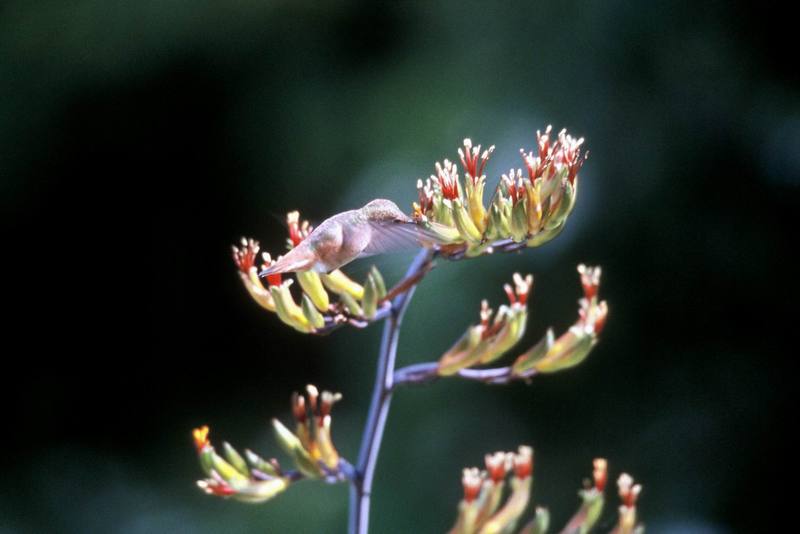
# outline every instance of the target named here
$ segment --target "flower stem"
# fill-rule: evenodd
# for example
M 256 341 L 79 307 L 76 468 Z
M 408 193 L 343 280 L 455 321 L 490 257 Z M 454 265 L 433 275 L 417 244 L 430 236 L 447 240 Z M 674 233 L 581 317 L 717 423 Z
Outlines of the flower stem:
M 368 530 L 371 492 L 375 468 L 391 400 L 395 362 L 401 322 L 415 289 L 415 285 L 411 285 L 407 290 L 394 297 L 388 317 L 384 327 L 377 366 L 376 378 L 371 402 L 357 462 L 357 476 L 351 485 L 348 530 L 349 534 L 366 534 Z M 406 279 L 415 279 L 429 267 L 433 254 L 432 250 L 424 249 L 419 252 L 406 273 Z
M 528 381 L 536 374 L 536 370 L 532 370 L 519 374 L 514 374 L 511 367 L 500 367 L 496 368 L 476 369 L 461 369 L 456 375 L 460 378 L 492 385 L 500 385 L 507 384 L 513 381 Z M 411 365 L 395 370 L 392 382 L 393 388 L 406 385 L 418 385 L 435 381 L 442 377 L 438 374 L 439 362 L 430 362 Z

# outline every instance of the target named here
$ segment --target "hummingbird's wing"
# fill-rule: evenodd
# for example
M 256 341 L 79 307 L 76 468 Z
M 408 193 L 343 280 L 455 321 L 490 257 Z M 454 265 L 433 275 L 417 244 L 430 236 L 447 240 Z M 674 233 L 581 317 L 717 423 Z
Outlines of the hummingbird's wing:
M 411 221 L 370 221 L 371 235 L 369 243 L 358 257 L 363 257 L 387 253 L 393 253 L 418 249 L 425 247 L 431 247 L 437 244 L 441 244 L 442 240 L 432 232 Z

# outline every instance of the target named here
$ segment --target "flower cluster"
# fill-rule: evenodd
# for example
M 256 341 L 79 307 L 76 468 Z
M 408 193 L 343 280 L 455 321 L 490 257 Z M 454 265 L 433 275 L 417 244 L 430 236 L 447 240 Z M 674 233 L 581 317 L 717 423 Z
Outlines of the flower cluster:
M 548 531 L 550 524 L 550 514 L 544 507 L 535 507 L 534 515 L 522 528 L 516 529 L 530 501 L 533 481 L 533 448 L 526 446 L 520 446 L 517 453 L 507 452 L 497 452 L 485 455 L 485 468 L 481 470 L 476 467 L 464 469 L 462 477 L 464 496 L 459 505 L 457 519 L 449 534 L 489 534 L 496 533 L 543 534 Z M 560 532 L 574 534 L 589 532 L 596 525 L 602 514 L 604 502 L 604 492 L 607 481 L 607 461 L 598 457 L 593 463 L 593 481 L 579 492 L 582 502 L 578 510 Z M 610 534 L 641 534 L 644 528 L 636 523 L 635 502 L 641 489 L 628 474 L 622 474 L 618 481 L 620 497 L 623 503 L 619 512 L 619 521 Z
M 253 299 L 264 308 L 277 314 L 282 321 L 301 333 L 321 333 L 339 324 L 348 323 L 358 326 L 364 326 L 375 316 L 387 293 L 383 277 L 374 266 L 362 286 L 338 269 L 326 274 L 307 271 L 294 273 L 301 290 L 299 304 L 293 295 L 291 288 L 294 282 L 292 278 L 283 279 L 281 274 L 267 275 L 265 284 L 257 273 L 277 262 L 267 253 L 263 253 L 261 266 L 255 266 L 260 246 L 256 240 L 242 238 L 240 246 L 233 246 L 233 256 L 243 284 Z M 307 237 L 313 229 L 307 221 L 300 221 L 299 212 L 294 211 L 287 214 L 288 237 L 286 241 L 289 249 L 295 247 Z M 337 302 L 332 301 L 330 292 L 339 297 Z
M 537 131 L 537 149 L 528 152 L 521 150 L 525 169 L 512 169 L 502 176 L 487 209 L 483 200 L 486 181 L 484 170 L 495 146 L 483 151 L 466 138 L 458 151 L 464 174 L 464 188 L 460 184 L 457 165 L 447 159 L 435 165 L 436 173 L 425 181 L 417 180 L 418 199 L 412 206 L 415 219 L 438 235 L 442 241 L 452 245 L 442 247 L 443 253 L 454 255 L 464 253 L 469 256 L 490 252 L 497 241 L 508 240 L 521 245 L 533 247 L 542 245 L 560 233 L 575 204 L 578 181 L 578 173 L 589 152 L 581 153 L 582 139 L 575 139 L 562 129 L 555 141 L 551 140 L 552 127 L 548 126 L 544 133 Z
M 636 512 L 636 503 L 641 490 L 641 485 L 635 484 L 633 478 L 624 472 L 617 481 L 619 494 L 622 504 L 619 508 L 619 518 L 618 525 L 612 534 L 641 534 L 644 530 L 642 526 L 637 523 Z
M 579 300 L 579 320 L 565 333 L 555 340 L 552 329 L 548 329 L 547 333 L 543 339 L 533 347 L 517 358 L 512 367 L 512 373 L 521 376 L 532 372 L 551 373 L 574 367 L 584 361 L 596 343 L 606 321 L 608 311 L 607 302 L 598 300 L 598 293 L 601 271 L 601 267 L 588 267 L 582 264 L 578 266 L 585 297 Z
M 597 342 L 598 336 L 604 327 L 608 310 L 606 302 L 597 300 L 601 271 L 599 267 L 580 265 L 578 269 L 585 296 L 579 300 L 579 319 L 568 331 L 556 339 L 552 329 L 534 346 L 519 356 L 503 375 L 493 375 L 493 381 L 503 381 L 527 378 L 537 373 L 552 373 L 572 367 L 582 362 Z M 522 337 L 525 331 L 528 298 L 533 282 L 532 276 L 523 277 L 515 273 L 513 289 L 508 283 L 504 288 L 509 299 L 509 306 L 502 305 L 491 322 L 492 311 L 485 300 L 481 304 L 480 323 L 469 327 L 463 336 L 439 360 L 438 372 L 439 376 L 449 376 L 471 367 L 492 362 L 511 349 Z
M 533 278 L 530 274 L 523 278 L 517 273 L 513 276 L 514 288 L 507 284 L 504 287 L 509 300 L 509 305 L 501 305 L 492 320 L 493 311 L 486 300 L 482 300 L 480 314 L 481 322 L 469 327 L 463 336 L 439 360 L 438 374 L 442 376 L 452 375 L 465 368 L 493 362 L 513 347 L 524 335 L 527 316 L 527 299 L 533 283 Z
M 520 446 L 517 453 L 507 452 L 499 452 L 485 455 L 485 470 L 480 470 L 476 467 L 464 469 L 462 477 L 464 497 L 459 505 L 457 520 L 450 532 L 454 534 L 491 533 L 509 532 L 517 523 L 527 507 L 531 494 L 533 479 L 533 449 L 527 446 Z M 538 509 L 534 521 L 542 521 Z M 503 502 L 503 498 L 505 494 L 509 495 Z
M 204 426 L 194 429 L 193 435 L 201 466 L 207 478 L 198 481 L 198 486 L 207 494 L 228 497 L 247 502 L 262 502 L 272 498 L 286 489 L 292 482 L 303 478 L 322 479 L 332 483 L 347 479 L 348 464 L 340 458 L 331 440 L 331 408 L 342 396 L 325 391 L 320 394 L 316 387 L 309 385 L 306 389 L 306 397 L 296 393 L 292 396 L 292 410 L 296 423 L 296 428 L 294 433 L 275 418 L 272 422 L 277 442 L 289 456 L 294 466 L 292 470 L 284 470 L 276 459 L 265 460 L 248 449 L 243 456 L 227 442 L 223 442 L 223 457 L 218 454 L 208 439 L 209 427 Z

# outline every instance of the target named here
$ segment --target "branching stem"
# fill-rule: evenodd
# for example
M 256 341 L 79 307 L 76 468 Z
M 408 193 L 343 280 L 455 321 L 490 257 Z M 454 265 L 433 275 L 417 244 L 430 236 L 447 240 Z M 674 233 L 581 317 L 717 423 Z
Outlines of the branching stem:
M 414 282 L 406 290 L 394 297 L 384 327 L 377 367 L 376 378 L 371 402 L 357 462 L 357 475 L 351 486 L 348 530 L 349 534 L 366 534 L 368 530 L 371 492 L 375 469 L 390 404 L 393 387 L 394 369 L 401 322 L 415 289 L 415 285 L 429 268 L 434 252 L 423 248 L 409 267 L 405 278 Z
M 516 381 L 527 381 L 536 374 L 535 368 L 523 374 L 512 374 L 512 368 L 509 366 L 496 368 L 478 369 L 461 369 L 455 376 L 468 380 L 494 385 L 501 385 Z M 395 371 L 393 381 L 393 388 L 405 385 L 418 385 L 432 382 L 442 377 L 438 373 L 439 362 L 428 362 L 404 367 Z
M 348 534 L 367 534 L 368 530 L 371 496 L 374 474 L 393 391 L 396 386 L 431 382 L 439 378 L 436 362 L 412 365 L 395 371 L 396 356 L 402 318 L 413 295 L 417 284 L 431 268 L 433 259 L 438 250 L 422 249 L 410 265 L 403 281 L 386 296 L 374 320 L 385 319 L 374 387 L 366 424 L 351 486 L 348 528 Z M 465 369 L 458 372 L 459 377 L 491 384 L 503 384 L 516 380 L 527 380 L 533 373 L 522 376 L 512 375 L 510 367 L 477 370 Z M 525 244 L 506 240 L 492 244 L 496 251 L 512 251 L 524 248 Z M 449 255 L 448 259 L 460 259 L 464 256 L 463 252 Z

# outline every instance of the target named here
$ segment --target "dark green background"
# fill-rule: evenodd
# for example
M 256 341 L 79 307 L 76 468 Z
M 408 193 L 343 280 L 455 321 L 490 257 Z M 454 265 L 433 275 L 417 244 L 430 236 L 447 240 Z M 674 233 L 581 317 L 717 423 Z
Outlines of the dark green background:
M 377 473 L 373 514 L 374 532 L 440 532 L 451 526 L 460 494 L 460 467 L 481 463 L 484 452 L 530 444 L 536 448 L 536 497 L 561 525 L 577 504 L 575 493 L 595 456 L 608 456 L 613 478 L 626 469 L 644 484 L 640 510 L 650 532 L 763 532 L 787 513 L 777 478 L 789 482 L 788 403 L 790 323 L 797 283 L 787 256 L 793 240 L 800 179 L 800 107 L 796 59 L 783 59 L 797 31 L 789 16 L 763 6 L 722 2 L 468 2 L 371 4 L 291 2 L 87 1 L 6 2 L 0 9 L 0 183 L 4 249 L 3 452 L 0 491 L 0 532 L 341 532 L 346 521 L 347 487 L 302 483 L 267 505 L 251 506 L 204 497 L 193 485 L 199 473 L 190 438 L 190 428 L 208 422 L 214 438 L 269 454 L 277 452 L 267 428 L 268 417 L 289 418 L 288 395 L 310 381 L 345 394 L 335 413 L 334 436 L 343 454 L 354 458 L 368 402 L 379 332 L 377 327 L 316 338 L 296 334 L 247 299 L 230 260 L 229 244 L 245 233 L 277 252 L 285 239 L 280 219 L 291 208 L 316 221 L 376 197 L 390 197 L 406 208 L 415 197 L 415 180 L 431 173 L 435 159 L 452 158 L 463 137 L 499 147 L 489 167 L 490 188 L 548 123 L 586 137 L 591 156 L 584 169 L 577 207 L 562 237 L 539 250 L 439 266 L 422 284 L 409 312 L 400 348 L 401 364 L 437 358 L 476 316 L 480 298 L 503 301 L 501 286 L 516 271 L 535 273 L 536 286 L 525 347 L 537 340 L 549 324 L 563 330 L 575 319 L 578 262 L 600 264 L 611 313 L 602 341 L 587 363 L 572 371 L 500 389 L 452 380 L 396 394 Z M 408 258 L 384 258 L 379 262 L 390 281 L 399 277 Z M 349 270 L 363 278 L 370 263 L 360 262 Z

